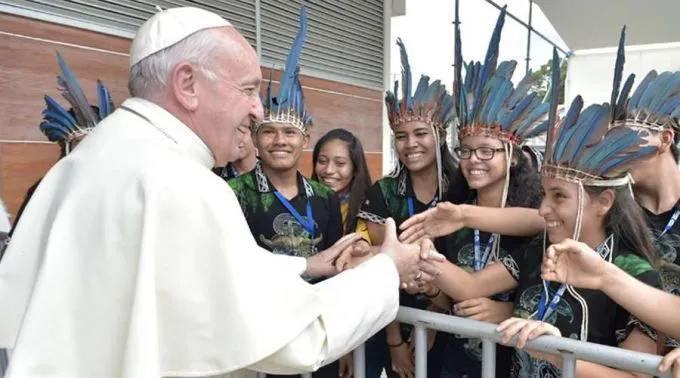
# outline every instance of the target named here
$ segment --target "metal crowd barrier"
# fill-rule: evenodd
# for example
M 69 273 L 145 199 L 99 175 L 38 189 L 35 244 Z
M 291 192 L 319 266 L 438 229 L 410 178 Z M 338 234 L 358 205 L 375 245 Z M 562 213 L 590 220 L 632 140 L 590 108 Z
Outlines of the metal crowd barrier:
M 427 340 L 426 329 L 430 329 L 482 339 L 483 350 L 482 367 L 482 378 L 495 378 L 496 344 L 500 343 L 502 335 L 495 331 L 496 325 L 478 321 L 411 308 L 401 307 L 397 317 L 398 322 L 415 325 L 415 378 L 427 378 Z M 631 351 L 624 349 L 580 341 L 562 337 L 543 336 L 527 343 L 527 347 L 535 350 L 563 356 L 562 378 L 571 378 L 576 376 L 576 360 L 588 361 L 627 371 L 633 371 L 649 374 L 653 376 L 672 378 L 672 372 L 662 374 L 657 370 L 662 359 L 661 356 Z M 363 344 L 354 351 L 354 378 L 365 378 L 365 352 Z

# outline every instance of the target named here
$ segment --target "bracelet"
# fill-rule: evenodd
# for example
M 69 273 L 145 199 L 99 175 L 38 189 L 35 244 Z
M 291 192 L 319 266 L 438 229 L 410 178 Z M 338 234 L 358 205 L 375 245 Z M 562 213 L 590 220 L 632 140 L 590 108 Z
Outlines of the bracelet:
M 405 343 L 402 338 L 402 341 L 400 343 L 393 345 L 392 345 L 388 343 L 387 346 L 390 348 L 395 348 L 400 346 L 404 344 L 405 344 Z
M 429 298 L 436 298 L 440 293 L 441 292 L 440 289 L 436 289 L 438 290 L 432 295 L 428 295 L 430 294 L 425 293 L 425 296 Z

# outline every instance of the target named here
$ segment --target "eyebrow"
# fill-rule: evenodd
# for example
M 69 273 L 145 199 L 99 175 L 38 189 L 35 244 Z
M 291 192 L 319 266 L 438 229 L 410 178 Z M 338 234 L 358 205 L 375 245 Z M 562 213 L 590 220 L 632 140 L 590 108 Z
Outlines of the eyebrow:
M 249 79 L 241 83 L 242 86 L 260 86 L 262 82 L 262 79 L 260 78 L 256 78 L 252 79 Z

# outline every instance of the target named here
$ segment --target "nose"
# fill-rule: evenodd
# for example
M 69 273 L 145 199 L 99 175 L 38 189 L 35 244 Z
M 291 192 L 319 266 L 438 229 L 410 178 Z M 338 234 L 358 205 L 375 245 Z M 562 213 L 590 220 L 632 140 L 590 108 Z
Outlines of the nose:
M 333 164 L 329 162 L 324 166 L 322 168 L 322 172 L 323 170 L 324 174 L 329 175 L 333 174 L 335 171 L 334 166 Z
M 275 145 L 281 145 L 285 144 L 285 134 L 284 136 L 285 131 L 283 130 L 278 130 L 278 128 L 275 132 L 275 136 L 273 141 Z
M 540 206 L 538 210 L 540 216 L 544 218 L 550 214 L 550 207 L 547 202 L 547 199 L 544 197 L 541 202 Z
M 256 98 L 255 98 L 253 106 L 251 108 L 251 118 L 252 118 L 256 121 L 262 121 L 264 118 L 264 111 L 262 103 L 260 98 L 258 97 Z
M 415 137 L 409 136 L 407 138 L 407 144 L 406 142 L 407 147 L 412 148 L 417 146 L 416 139 Z
M 479 159 L 476 153 L 476 151 L 472 150 L 471 149 L 471 154 L 469 159 L 471 163 L 477 163 L 483 161 Z

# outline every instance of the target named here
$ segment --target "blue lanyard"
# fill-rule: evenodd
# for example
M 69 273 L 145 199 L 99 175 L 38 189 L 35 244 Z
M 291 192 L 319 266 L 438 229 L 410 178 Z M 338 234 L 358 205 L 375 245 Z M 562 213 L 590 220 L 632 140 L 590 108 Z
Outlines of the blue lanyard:
M 677 220 L 680 216 L 680 207 L 677 207 L 675 211 L 664 228 L 661 234 L 658 235 L 656 239 L 657 240 L 659 239 L 669 231 L 673 226 Z
M 340 196 L 339 197 L 340 202 L 343 203 L 349 200 L 351 192 L 349 192 L 345 194 Z
M 488 261 L 491 250 L 494 242 L 498 235 L 494 233 L 489 238 L 486 246 L 484 252 L 484 254 L 480 256 L 481 250 L 480 233 L 478 229 L 474 229 L 474 271 L 480 271 L 488 265 Z
M 559 303 L 563 295 L 566 290 L 566 284 L 561 284 L 550 302 L 546 312 L 546 293 L 547 292 L 543 291 L 538 305 L 538 309 L 536 318 L 541 321 L 545 321 L 554 311 Z M 549 282 L 546 282 L 546 285 L 549 285 Z
M 554 312 L 562 297 L 567 288 L 567 284 L 561 284 L 546 309 L 547 300 L 546 295 L 546 290 L 542 291 L 538 306 L 536 319 L 540 321 L 544 321 Z M 600 256 L 602 248 L 605 248 L 605 244 L 607 243 L 608 239 L 604 239 L 606 240 L 597 248 L 596 252 Z M 544 285 L 549 289 L 550 281 L 544 281 Z
M 273 191 L 275 195 L 279 200 L 288 210 L 304 228 L 310 235 L 312 240 L 314 238 L 315 224 L 312 214 L 311 201 L 307 199 L 306 209 L 307 215 L 306 221 L 301 215 L 281 193 L 277 191 Z
M 415 216 L 414 198 L 413 196 L 409 196 L 407 199 L 409 217 Z M 428 208 L 434 208 L 437 204 L 439 200 L 439 199 L 438 195 L 433 198 L 433 200 L 429 203 Z

